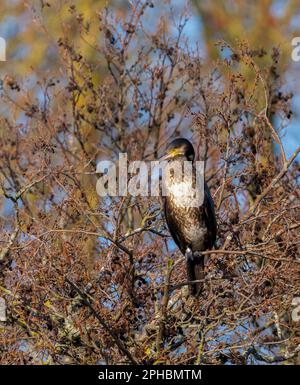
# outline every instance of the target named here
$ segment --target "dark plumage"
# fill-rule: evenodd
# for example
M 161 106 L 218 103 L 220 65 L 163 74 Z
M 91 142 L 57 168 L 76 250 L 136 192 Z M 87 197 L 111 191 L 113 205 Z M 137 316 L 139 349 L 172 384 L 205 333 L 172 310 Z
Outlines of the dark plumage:
M 178 181 L 171 179 L 167 187 L 168 191 L 168 195 L 164 197 L 164 209 L 166 221 L 172 237 L 184 256 L 186 257 L 187 275 L 189 281 L 204 279 L 204 256 L 201 252 L 212 248 L 216 238 L 217 227 L 213 201 L 206 182 L 204 186 L 204 200 L 202 205 L 194 207 L 184 206 L 180 202 L 181 197 L 175 197 L 172 191 Z M 162 160 L 175 161 L 183 162 L 188 160 L 194 161 L 195 154 L 192 144 L 186 139 L 180 138 L 173 140 L 167 148 L 166 153 Z M 203 283 L 200 282 L 190 285 L 190 293 L 194 295 L 199 295 L 203 287 Z M 193 183 L 195 183 L 195 168 L 193 164 Z

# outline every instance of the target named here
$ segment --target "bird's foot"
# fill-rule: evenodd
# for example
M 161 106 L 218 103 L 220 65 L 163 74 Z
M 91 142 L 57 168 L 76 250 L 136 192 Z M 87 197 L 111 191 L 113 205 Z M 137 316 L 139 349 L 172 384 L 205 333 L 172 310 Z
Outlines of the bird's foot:
M 187 248 L 185 253 L 185 257 L 187 261 L 192 261 L 193 259 L 193 254 L 191 249 Z
M 192 252 L 192 250 L 188 248 L 187 249 L 185 254 L 187 261 L 193 261 L 195 259 L 199 258 L 201 256 L 201 252 L 200 251 L 196 251 Z
M 185 256 L 187 261 L 193 261 L 194 257 L 194 255 L 191 249 L 189 248 L 187 248 L 186 251 Z

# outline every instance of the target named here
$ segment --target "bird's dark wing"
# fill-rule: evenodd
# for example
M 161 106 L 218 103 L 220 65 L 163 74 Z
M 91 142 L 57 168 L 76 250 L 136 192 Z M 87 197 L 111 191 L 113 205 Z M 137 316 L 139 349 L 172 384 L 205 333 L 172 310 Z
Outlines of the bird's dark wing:
M 173 211 L 168 205 L 168 197 L 164 197 L 164 212 L 169 231 L 173 239 L 177 246 L 184 255 L 185 253 L 186 245 L 184 245 L 182 239 L 183 237 L 180 236 L 180 229 L 176 220 L 176 214 L 174 217 L 174 213 Z
M 214 203 L 212 198 L 208 187 L 206 183 L 204 185 L 204 199 L 202 208 L 199 208 L 199 214 L 204 222 L 207 229 L 207 234 L 205 242 L 205 249 L 211 249 L 215 243 L 217 230 L 217 225 L 214 207 Z M 195 252 L 193 256 L 192 260 L 187 260 L 187 276 L 189 281 L 204 280 L 205 276 L 204 271 L 204 262 L 205 256 L 200 253 Z M 189 286 L 190 293 L 195 296 L 199 296 L 201 294 L 204 285 L 202 281 Z
M 217 225 L 215 212 L 214 207 L 214 203 L 209 190 L 208 186 L 205 181 L 204 190 L 204 194 L 203 213 L 204 219 L 208 232 L 207 248 L 212 248 L 214 244 L 216 239 L 217 229 Z

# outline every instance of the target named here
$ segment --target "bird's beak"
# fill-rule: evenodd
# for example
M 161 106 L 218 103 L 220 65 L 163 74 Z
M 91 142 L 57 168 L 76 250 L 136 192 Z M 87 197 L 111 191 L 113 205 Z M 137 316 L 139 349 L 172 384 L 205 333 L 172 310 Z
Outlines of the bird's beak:
M 161 161 L 169 160 L 175 157 L 176 156 L 180 155 L 184 155 L 184 154 L 181 149 L 173 149 L 158 159 Z
M 159 158 L 160 161 L 165 161 L 171 159 L 173 156 L 169 153 L 168 153 L 164 155 Z

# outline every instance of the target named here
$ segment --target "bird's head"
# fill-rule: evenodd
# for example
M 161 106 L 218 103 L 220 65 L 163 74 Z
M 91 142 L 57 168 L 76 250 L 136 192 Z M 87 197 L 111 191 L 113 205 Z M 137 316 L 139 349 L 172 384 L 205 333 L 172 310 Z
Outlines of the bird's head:
M 187 139 L 182 138 L 178 138 L 174 140 L 167 146 L 165 153 L 160 159 L 161 160 L 174 160 L 179 157 L 184 158 L 188 161 L 193 161 L 195 157 L 195 154 L 194 149 L 192 145 Z

